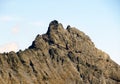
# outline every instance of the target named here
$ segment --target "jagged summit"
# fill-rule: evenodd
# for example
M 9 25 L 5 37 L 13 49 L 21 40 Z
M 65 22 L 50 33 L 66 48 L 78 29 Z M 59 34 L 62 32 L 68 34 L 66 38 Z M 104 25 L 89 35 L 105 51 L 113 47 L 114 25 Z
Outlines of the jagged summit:
M 61 23 L 60 23 L 56 20 L 52 21 L 51 21 L 49 25 L 48 30 L 45 34 L 41 35 L 37 35 L 37 36 L 30 47 L 26 50 L 17 52 L 17 53 L 13 52 L 0 54 L 0 83 L 3 84 L 57 84 L 106 84 L 120 84 L 120 66 L 113 61 L 112 60 L 109 56 L 109 55 L 102 51 L 96 48 L 94 44 L 89 37 L 84 33 L 75 28 L 68 25 L 66 29 L 64 29 Z
M 84 44 L 85 43 L 87 42 L 88 44 L 94 47 L 94 44 L 93 43 L 87 35 L 86 35 L 81 31 L 80 31 L 77 29 L 73 27 L 70 27 L 68 24 L 68 26 L 65 30 L 60 22 L 59 24 L 58 21 L 54 20 L 55 21 L 51 21 L 49 25 L 47 33 L 42 35 L 38 35 L 33 43 L 30 47 L 30 48 L 34 47 L 35 48 L 42 48 L 38 46 L 45 42 L 42 41 L 44 41 L 49 44 L 54 44 L 63 46 L 65 48 L 67 47 L 68 49 L 68 47 L 72 49 L 76 48 L 81 45 L 79 45 L 80 42 Z

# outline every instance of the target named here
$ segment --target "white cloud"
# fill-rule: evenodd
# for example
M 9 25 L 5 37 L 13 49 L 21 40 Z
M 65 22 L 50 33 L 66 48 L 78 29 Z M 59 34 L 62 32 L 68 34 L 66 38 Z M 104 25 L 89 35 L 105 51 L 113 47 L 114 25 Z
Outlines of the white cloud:
M 15 34 L 17 34 L 19 31 L 19 25 L 15 25 L 12 29 L 12 33 Z
M 39 26 L 43 26 L 43 23 L 39 21 L 35 21 L 37 22 L 32 22 L 30 23 L 31 25 L 39 27 Z
M 0 19 L 0 21 L 8 22 L 11 21 L 18 21 L 24 19 L 20 17 L 7 16 L 1 16 Z
M 1 46 L 0 47 L 0 53 L 13 51 L 17 51 L 18 50 L 18 46 L 17 43 L 9 43 L 5 44 Z

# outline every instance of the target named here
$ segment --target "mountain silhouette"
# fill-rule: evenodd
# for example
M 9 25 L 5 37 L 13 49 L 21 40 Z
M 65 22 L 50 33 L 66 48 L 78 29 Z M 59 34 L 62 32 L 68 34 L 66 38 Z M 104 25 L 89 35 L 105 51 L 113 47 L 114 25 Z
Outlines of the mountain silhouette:
M 49 25 L 48 30 L 46 34 L 40 35 L 38 34 L 35 39 L 29 47 L 25 50 L 24 51 L 20 50 L 18 52 L 14 52 L 12 51 L 8 53 L 1 53 L 0 56 L 0 84 L 120 84 L 120 66 L 113 61 L 108 54 L 101 50 L 96 48 L 94 44 L 91 40 L 89 36 L 84 33 L 76 28 L 69 25 L 68 25 L 66 29 L 64 29 L 61 23 L 60 23 L 56 20 L 52 21 L 51 21 Z

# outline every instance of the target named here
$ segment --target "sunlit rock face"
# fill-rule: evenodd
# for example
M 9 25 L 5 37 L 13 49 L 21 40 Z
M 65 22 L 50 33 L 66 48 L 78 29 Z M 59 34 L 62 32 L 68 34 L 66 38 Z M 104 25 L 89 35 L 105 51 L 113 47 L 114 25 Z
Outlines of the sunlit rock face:
M 89 37 L 84 33 L 75 28 L 70 26 L 70 25 L 66 28 L 67 29 L 63 28 L 62 24 L 55 20 L 51 22 L 50 22 L 47 33 L 42 35 L 38 35 L 32 43 L 32 45 L 27 49 L 23 51 L 16 52 L 2 53 L 0 55 L 0 84 L 120 84 L 120 66 L 114 62 L 112 60 L 109 56 L 109 55 L 104 52 L 103 51 L 96 48 L 94 44 Z

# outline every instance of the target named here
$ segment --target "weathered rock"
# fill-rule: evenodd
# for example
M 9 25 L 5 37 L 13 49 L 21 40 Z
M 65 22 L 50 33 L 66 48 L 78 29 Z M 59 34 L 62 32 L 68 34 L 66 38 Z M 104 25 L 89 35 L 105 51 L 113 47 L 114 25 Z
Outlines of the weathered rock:
M 20 51 L 16 53 L 14 52 L 0 54 L 0 83 L 3 84 L 120 84 L 120 66 L 114 62 L 112 60 L 109 56 L 109 55 L 102 51 L 96 48 L 94 44 L 89 37 L 82 32 L 75 28 L 70 26 L 67 27 L 67 29 L 64 29 L 61 23 L 58 23 L 58 21 L 54 20 L 49 25 L 47 33 L 42 35 L 37 35 L 36 39 L 33 42 L 31 46 L 27 49 L 23 51 L 20 50 Z

